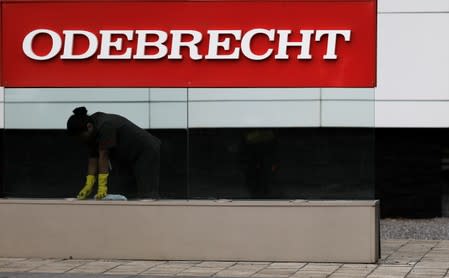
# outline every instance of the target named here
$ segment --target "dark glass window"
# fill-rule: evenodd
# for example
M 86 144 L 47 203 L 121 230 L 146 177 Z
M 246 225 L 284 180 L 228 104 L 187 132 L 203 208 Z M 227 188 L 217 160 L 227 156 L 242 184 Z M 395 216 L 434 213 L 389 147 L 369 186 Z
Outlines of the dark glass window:
M 64 130 L 4 130 L 4 153 L 3 157 L 4 165 L 4 195 L 10 197 L 43 198 L 62 198 L 75 197 L 84 184 L 87 167 L 88 152 L 86 147 L 67 135 Z M 162 141 L 161 150 L 160 192 L 161 198 L 187 198 L 187 170 L 186 159 L 187 139 L 185 130 L 152 130 L 151 132 Z M 130 198 L 136 198 L 137 189 L 135 183 L 130 174 L 125 168 L 113 167 L 109 177 L 108 192 L 116 194 L 123 194 Z
M 159 196 L 165 199 L 218 199 L 222 198 L 243 199 L 374 199 L 374 129 L 315 128 L 209 128 L 208 129 L 150 130 L 150 132 L 161 140 L 161 158 Z M 75 197 L 84 184 L 87 165 L 87 148 L 68 136 L 61 130 L 4 130 L 4 195 L 9 197 L 54 198 Z M 110 176 L 109 193 L 122 194 L 132 199 L 137 197 L 137 189 L 131 173 L 113 167 Z
M 76 196 L 84 180 L 87 163 L 87 150 L 76 142 L 67 137 L 65 131 L 45 130 L 4 130 L 4 171 L 5 195 L 11 197 L 55 198 Z
M 374 199 L 374 129 L 311 128 L 277 129 L 190 129 L 190 192 L 192 198 L 226 198 L 259 199 Z
M 433 217 L 447 214 L 449 195 L 448 161 L 449 145 L 447 129 L 353 128 L 199 128 L 195 129 L 153 129 L 148 131 L 161 140 L 160 198 L 168 199 L 381 199 L 382 217 Z M 87 148 L 68 136 L 64 130 L 15 130 L 5 129 L 0 131 L 1 152 L 0 193 L 2 197 L 39 198 L 74 198 L 84 184 L 87 162 Z M 132 199 L 136 197 L 136 186 L 125 174 L 116 172 L 114 168 L 110 181 L 110 193 L 121 193 Z

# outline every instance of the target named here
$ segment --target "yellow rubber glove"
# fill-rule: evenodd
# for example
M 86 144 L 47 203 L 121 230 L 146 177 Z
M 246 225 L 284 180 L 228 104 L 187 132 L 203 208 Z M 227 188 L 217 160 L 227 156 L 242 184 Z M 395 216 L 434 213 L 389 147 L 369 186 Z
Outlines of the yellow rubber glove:
M 86 176 L 86 181 L 85 185 L 79 193 L 76 199 L 83 200 L 87 198 L 88 198 L 92 191 L 92 189 L 96 181 L 96 177 L 93 175 L 90 175 Z
M 107 196 L 107 188 L 108 174 L 99 174 L 98 177 L 98 190 L 96 195 L 95 196 L 95 197 L 97 200 L 102 199 Z

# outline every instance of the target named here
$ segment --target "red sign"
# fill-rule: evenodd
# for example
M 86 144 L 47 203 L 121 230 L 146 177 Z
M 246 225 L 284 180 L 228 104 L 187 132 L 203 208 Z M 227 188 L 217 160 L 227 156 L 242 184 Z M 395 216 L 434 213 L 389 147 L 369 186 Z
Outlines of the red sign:
M 374 87 L 376 82 L 376 0 L 342 1 L 331 0 L 325 1 L 152 1 L 127 2 L 16 1 L 2 2 L 3 86 L 8 87 Z

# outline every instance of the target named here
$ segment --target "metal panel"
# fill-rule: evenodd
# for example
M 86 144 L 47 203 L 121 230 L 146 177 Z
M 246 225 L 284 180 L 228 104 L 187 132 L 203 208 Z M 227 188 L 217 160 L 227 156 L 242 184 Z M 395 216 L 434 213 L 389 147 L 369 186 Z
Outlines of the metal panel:
M 5 103 L 5 128 L 14 129 L 65 129 L 67 119 L 72 114 L 72 110 L 78 106 L 86 106 L 89 114 L 99 111 L 109 113 L 119 114 L 127 118 L 142 128 L 149 128 L 149 107 L 148 103 Z
M 317 88 L 193 88 L 189 90 L 189 101 L 218 101 L 225 100 L 223 101 L 242 100 L 262 100 L 266 101 L 273 100 L 319 100 L 320 96 L 320 90 Z
M 0 129 L 3 129 L 4 127 L 4 103 L 2 102 L 0 102 Z
M 150 103 L 150 128 L 187 128 L 187 102 L 164 102 L 160 103 Z
M 378 0 L 378 12 L 383 13 L 387 12 L 389 13 L 396 12 L 394 13 L 407 12 L 449 12 L 449 1 L 445 0 L 425 0 L 427 1 L 419 0 Z
M 449 22 L 449 13 L 433 14 L 380 14 L 378 18 L 379 31 L 378 50 L 378 86 L 376 90 L 376 100 L 449 100 L 449 34 L 448 30 Z M 429 1 L 421 1 L 425 4 Z
M 449 127 L 449 101 L 426 101 L 428 102 L 420 101 L 376 101 L 375 109 L 376 127 Z
M 5 101 L 8 102 L 142 102 L 149 101 L 149 90 L 144 88 L 16 88 L 6 88 L 5 93 Z
M 322 101 L 322 119 L 321 125 L 324 127 L 374 127 L 375 123 L 374 106 L 374 101 L 365 101 Z
M 228 101 L 226 102 L 190 102 L 188 112 L 189 116 L 188 127 L 311 127 L 320 125 L 320 101 L 265 101 Z
M 2 87 L 0 87 L 0 129 L 4 128 L 4 102 L 3 104 L 4 98 L 4 88 Z
M 150 101 L 154 102 L 155 101 L 159 102 L 162 101 L 187 101 L 187 88 L 151 88 L 150 91 Z
M 375 96 L 375 88 L 322 88 L 321 99 L 324 100 L 374 100 Z

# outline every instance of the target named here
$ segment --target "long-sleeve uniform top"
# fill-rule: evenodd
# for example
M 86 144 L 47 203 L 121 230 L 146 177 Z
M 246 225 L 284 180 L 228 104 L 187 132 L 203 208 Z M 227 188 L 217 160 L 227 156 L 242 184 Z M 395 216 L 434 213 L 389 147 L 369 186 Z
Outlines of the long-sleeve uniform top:
M 133 172 L 140 192 L 145 197 L 156 197 L 158 189 L 160 152 L 160 140 L 143 129 L 139 127 L 127 119 L 119 115 L 98 112 L 91 115 L 95 129 L 94 136 L 89 144 L 89 157 L 98 157 L 99 149 L 107 149 L 111 161 L 117 161 L 121 164 L 129 165 Z

